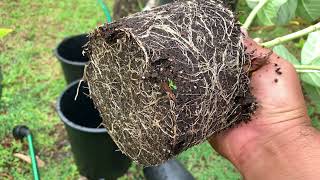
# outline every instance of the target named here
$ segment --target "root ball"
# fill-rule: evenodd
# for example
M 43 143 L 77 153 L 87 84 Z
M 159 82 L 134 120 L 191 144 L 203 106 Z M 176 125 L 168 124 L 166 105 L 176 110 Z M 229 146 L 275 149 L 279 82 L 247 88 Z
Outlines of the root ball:
M 85 52 L 90 61 L 86 68 L 84 78 L 88 83 L 91 96 L 104 121 L 105 127 L 122 152 L 129 156 L 136 162 L 147 166 L 162 163 L 186 149 L 202 142 L 212 135 L 248 119 L 254 110 L 255 102 L 249 90 L 249 77 L 245 67 L 250 66 L 250 60 L 245 54 L 243 45 L 241 40 L 242 36 L 239 24 L 231 11 L 224 7 L 222 2 L 217 0 L 193 0 L 176 2 L 158 7 L 149 11 L 138 13 L 98 28 L 89 35 L 89 42 L 86 47 Z

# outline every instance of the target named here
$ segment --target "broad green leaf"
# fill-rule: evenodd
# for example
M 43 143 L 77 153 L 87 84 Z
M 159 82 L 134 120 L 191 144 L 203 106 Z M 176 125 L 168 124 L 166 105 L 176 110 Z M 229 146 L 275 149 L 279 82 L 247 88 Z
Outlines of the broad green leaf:
M 302 50 L 301 55 L 302 60 L 301 61 L 302 65 L 309 65 L 320 66 L 320 31 L 315 31 L 317 32 L 310 33 L 306 42 Z M 320 73 L 316 72 L 312 72 L 308 73 L 304 73 L 301 75 L 301 79 L 305 82 L 313 86 L 319 87 L 320 89 Z
M 308 37 L 307 41 L 306 41 L 301 53 L 301 63 L 304 65 L 308 65 L 310 64 L 318 58 L 316 57 L 320 57 L 320 31 L 315 31 L 317 32 L 310 33 Z
M 320 105 L 320 88 L 315 87 L 310 85 L 306 83 L 305 84 L 304 82 L 303 87 L 308 96 L 315 104 Z
M 261 24 L 266 25 L 275 25 L 273 24 L 282 25 L 287 24 L 295 15 L 296 7 L 297 9 L 298 0 L 269 0 L 265 6 L 259 11 L 258 15 L 257 15 Z
M 295 56 L 288 51 L 286 47 L 282 45 L 277 45 L 279 46 L 275 46 L 273 49 L 273 50 L 276 54 L 290 62 L 295 65 L 300 65 L 299 59 L 298 61 Z
M 277 22 L 276 20 L 275 24 L 282 25 L 289 24 L 287 23 L 295 17 L 295 14 L 298 3 L 298 0 L 288 0 L 286 3 L 281 6 L 280 7 L 280 8 L 277 15 Z
M 259 2 L 259 0 L 246 0 L 246 2 L 249 8 L 250 7 L 252 10 Z
M 310 21 L 314 21 L 320 18 L 320 0 L 298 0 L 298 2 L 297 15 L 304 18 L 306 20 Z
M 309 73 L 303 73 L 301 76 L 302 81 L 303 81 L 315 87 L 320 88 L 320 73 L 315 73 L 317 72 L 311 73 L 311 72 Z
M 2 28 L 0 28 L 0 38 L 4 37 L 5 36 L 11 32 L 12 32 L 12 29 Z
M 320 88 L 320 72 L 311 72 L 307 73 L 303 73 L 301 76 L 301 79 L 305 82 L 313 86 Z M 320 66 L 320 55 L 319 57 L 311 61 L 312 62 L 308 65 Z

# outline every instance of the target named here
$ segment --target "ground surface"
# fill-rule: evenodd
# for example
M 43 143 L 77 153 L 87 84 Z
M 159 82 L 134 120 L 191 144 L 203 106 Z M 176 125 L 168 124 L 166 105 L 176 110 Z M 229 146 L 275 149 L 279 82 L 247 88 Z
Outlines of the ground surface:
M 31 179 L 30 165 L 14 157 L 13 153 L 28 154 L 26 144 L 13 140 L 11 133 L 13 126 L 19 124 L 27 124 L 32 130 L 35 137 L 35 145 L 41 159 L 45 162 L 45 166 L 40 169 L 42 179 L 56 179 L 57 175 L 60 179 L 78 179 L 79 175 L 70 153 L 70 147 L 67 142 L 63 126 L 59 120 L 54 108 L 57 98 L 64 88 L 65 84 L 60 66 L 51 52 L 63 37 L 89 31 L 105 21 L 104 15 L 98 4 L 91 0 L 63 0 L 59 1 L 49 0 L 1 0 L 0 5 L 0 26 L 14 29 L 13 33 L 0 41 L 0 63 L 4 76 L 4 86 L 3 95 L 0 101 L 0 179 Z M 239 179 L 240 175 L 231 164 L 212 150 L 208 144 L 204 143 L 181 154 L 178 158 L 197 179 Z M 255 29 L 254 35 L 270 38 L 286 33 L 288 27 L 275 29 L 271 27 L 269 33 L 262 33 L 260 28 Z M 143 179 L 140 167 L 133 165 L 128 173 L 120 179 Z M 318 126 L 314 107 L 309 107 L 309 111 L 313 118 L 314 123 Z M 298 49 L 301 43 L 297 42 L 291 46 L 298 55 Z M 243 18 L 245 8 L 241 8 L 239 15 Z M 110 9 L 113 1 L 106 1 Z M 296 29 L 300 27 L 292 27 L 288 29 Z

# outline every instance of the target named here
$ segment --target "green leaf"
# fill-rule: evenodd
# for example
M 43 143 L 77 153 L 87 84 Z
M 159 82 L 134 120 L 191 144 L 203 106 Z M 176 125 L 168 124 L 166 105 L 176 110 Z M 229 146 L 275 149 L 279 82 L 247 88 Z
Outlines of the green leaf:
M 279 46 L 275 46 L 273 49 L 274 52 L 281 57 L 295 65 L 300 65 L 299 59 L 298 61 L 295 56 L 288 51 L 286 47 L 282 45 L 277 45 Z
M 310 72 L 308 73 L 303 73 L 301 76 L 302 81 L 303 81 L 313 86 L 320 88 L 320 73 L 318 72 Z M 316 58 L 317 59 L 312 60 L 310 64 L 308 65 L 320 66 L 320 56 Z
M 298 2 L 297 15 L 305 19 L 306 20 L 310 21 L 314 21 L 320 18 L 320 1 L 318 0 L 298 0 Z
M 12 29 L 4 28 L 0 28 L 0 38 L 4 37 L 8 34 L 13 31 Z
M 277 15 L 277 22 L 276 20 L 275 24 L 282 25 L 289 24 L 287 23 L 295 17 L 295 12 L 298 4 L 298 0 L 289 0 L 281 6 L 280 7 L 280 8 Z
M 306 42 L 302 50 L 301 55 L 302 61 L 301 59 L 301 64 L 304 65 L 320 66 L 320 50 L 319 52 L 320 46 L 320 31 L 315 31 L 317 32 L 310 33 Z M 316 72 L 312 72 L 308 73 L 303 73 L 301 76 L 302 81 L 303 81 L 313 86 L 318 87 L 320 88 L 320 73 Z
M 308 96 L 312 101 L 313 102 L 318 105 L 320 105 L 320 88 L 315 87 L 310 85 L 306 83 L 305 84 L 304 82 L 303 87 Z
M 302 81 L 303 81 L 315 87 L 320 88 L 320 73 L 315 73 L 315 72 L 313 73 L 303 73 L 301 76 Z
M 259 0 L 246 0 L 246 2 L 249 8 L 250 7 L 252 10 L 259 2 Z
M 296 7 L 297 9 L 298 0 L 269 0 L 265 6 L 259 11 L 257 17 L 258 15 L 259 20 L 262 25 L 273 25 L 275 24 L 280 25 L 284 25 L 288 23 L 295 15 Z
M 296 48 L 302 49 L 304 45 L 306 40 L 304 38 L 300 38 L 298 42 L 294 43 L 295 47 L 298 47 Z
M 170 89 L 175 90 L 177 90 L 177 86 L 175 85 L 174 81 L 173 81 L 169 79 L 168 82 L 169 85 L 168 85 Z
M 320 31 L 315 31 L 317 32 L 313 32 L 308 35 L 308 38 L 302 50 L 301 55 L 301 63 L 304 65 L 308 65 L 315 61 L 317 57 L 320 57 Z

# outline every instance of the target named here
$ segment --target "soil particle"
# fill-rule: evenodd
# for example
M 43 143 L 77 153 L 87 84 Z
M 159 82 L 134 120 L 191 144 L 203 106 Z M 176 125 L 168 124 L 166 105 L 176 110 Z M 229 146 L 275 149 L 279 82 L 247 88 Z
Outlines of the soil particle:
M 275 70 L 275 71 L 278 75 L 282 75 L 282 72 L 280 70 L 282 69 L 280 67 Z
M 278 79 L 275 79 L 274 82 L 277 83 L 278 83 Z

